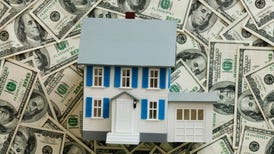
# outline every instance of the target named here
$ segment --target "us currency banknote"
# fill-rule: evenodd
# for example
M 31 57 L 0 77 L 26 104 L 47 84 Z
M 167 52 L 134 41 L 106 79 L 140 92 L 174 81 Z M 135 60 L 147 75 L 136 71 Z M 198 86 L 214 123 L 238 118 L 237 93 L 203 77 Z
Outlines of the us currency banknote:
M 219 98 L 213 106 L 214 106 L 213 122 L 213 126 L 216 127 L 232 119 L 233 118 L 234 108 L 235 89 L 236 73 L 236 65 L 237 67 L 236 60 L 237 62 L 236 56 L 238 47 L 243 46 L 249 45 L 249 42 L 239 41 L 211 41 L 210 44 L 209 59 L 207 77 L 207 89 L 209 92 L 213 92 L 217 94 Z
M 17 60 L 20 60 L 32 57 L 34 60 L 36 68 L 40 71 L 40 74 L 42 78 L 44 78 L 56 72 L 61 69 L 66 67 L 76 62 L 77 58 L 78 58 L 79 44 L 80 40 L 79 37 L 75 37 L 77 38 L 72 38 L 62 42 L 51 45 L 38 49 L 15 56 Z
M 244 14 L 246 13 L 246 11 L 240 0 L 223 1 L 221 0 L 198 0 L 205 5 L 208 5 L 212 10 L 216 11 L 216 14 L 220 14 L 220 17 L 228 23 L 233 22 L 238 19 Z
M 166 143 L 158 143 L 157 145 L 162 149 L 166 152 L 164 153 L 167 153 L 179 146 L 185 143 L 177 142 L 168 142 Z
M 202 85 L 205 89 L 206 81 L 207 61 L 207 52 L 206 47 L 199 43 L 189 35 L 186 33 L 177 33 L 176 40 L 176 60 L 178 61 L 179 59 L 183 60 L 183 62 L 188 70 L 190 70 L 191 74 L 193 74 L 194 78 L 199 81 L 200 85 Z
M 182 1 L 178 0 L 153 0 L 135 1 L 129 0 L 131 1 L 125 0 L 103 0 L 100 4 L 99 2 L 98 8 L 108 10 L 112 12 L 115 12 L 122 15 L 126 12 L 135 12 L 137 17 L 139 17 L 143 19 L 154 19 L 169 20 L 176 21 L 177 23 L 177 28 L 183 32 L 184 26 L 186 23 L 186 18 L 190 8 L 191 4 L 191 0 L 186 0 Z
M 42 126 L 49 117 L 55 117 L 56 120 L 56 116 L 55 114 L 52 106 L 49 100 L 49 98 L 45 90 L 45 88 L 39 76 L 37 80 L 33 90 L 31 93 L 30 98 L 23 113 L 21 124 L 24 125 L 36 127 L 42 127 Z
M 23 12 L 29 8 L 35 3 L 39 0 L 29 0 L 19 1 L 9 0 L 5 0 L 1 3 L 3 3 L 7 4 L 10 8 L 8 12 L 7 12 L 3 15 L 1 20 L 0 21 L 0 29 L 1 29 L 11 22 L 12 20 L 18 16 Z
M 201 86 L 197 80 L 195 80 L 195 79 L 190 72 L 186 67 L 181 58 L 177 62 L 176 67 L 174 73 L 173 71 L 171 75 L 170 90 L 172 92 L 203 92 L 204 90 L 202 86 Z M 187 83 L 183 81 L 188 81 Z
M 10 4 L 9 6 L 8 3 L 4 2 L 6 1 L 1 1 L 0 4 L 0 22 L 4 19 L 2 18 L 6 18 L 4 17 L 8 15 L 11 8 Z
M 36 80 L 38 73 L 34 70 L 15 61 L 9 60 L 5 60 L 0 78 L 0 102 L 1 100 L 0 107 L 0 127 L 1 125 L 0 134 L 0 154 L 6 154 L 8 146 L 11 140 L 13 135 L 14 135 L 15 129 L 20 121 L 24 108 L 27 103 L 34 84 Z
M 82 97 L 83 93 L 83 75 L 78 72 L 77 72 L 73 66 L 71 66 L 65 68 L 50 76 L 45 79 L 44 84 L 51 103 L 52 103 L 55 113 L 59 122 L 63 122 L 69 114 L 72 109 L 76 104 Z
M 65 128 L 76 137 L 78 138 L 82 138 L 83 137 L 82 135 L 83 129 L 82 131 L 83 121 L 83 99 L 80 99 L 79 102 L 77 102 L 75 106 L 71 111 L 67 117 L 63 122 L 62 124 L 64 127 Z
M 274 104 L 273 106 L 274 100 L 273 102 L 274 95 L 274 91 L 273 82 L 274 84 L 273 69 L 274 64 L 273 59 L 272 61 L 250 72 L 245 75 L 245 78 L 252 93 L 255 98 L 255 99 L 259 106 L 259 108 L 262 112 L 264 117 L 267 119 L 273 118 L 274 116 Z
M 154 153 L 159 154 L 166 154 L 166 152 L 158 146 L 156 144 L 154 147 L 150 152 L 150 154 L 156 154 Z
M 168 154 L 180 154 L 178 153 L 183 154 L 186 150 L 186 146 L 189 144 L 187 143 L 182 143 L 182 144 L 176 147 L 169 151 L 168 150 Z
M 244 75 L 249 72 L 263 65 L 272 60 L 273 60 L 274 48 L 269 48 L 247 47 L 240 47 L 237 54 L 238 58 L 237 62 L 238 66 L 237 71 L 237 77 L 235 95 L 235 101 L 234 120 L 235 126 L 234 124 L 233 143 L 233 147 L 239 147 L 240 137 L 242 130 L 243 125 L 248 125 L 260 128 L 268 128 L 268 126 L 250 90 L 247 85 L 246 81 L 244 79 Z
M 213 129 L 212 134 L 212 140 L 214 140 L 224 135 L 227 135 L 229 142 L 232 143 L 233 135 L 234 120 L 233 119 Z
M 53 43 L 54 41 L 42 27 L 29 15 L 29 10 L 27 10 L 22 13 L 9 24 L 3 28 L 0 32 L 0 59 L 5 58 L 18 54 L 41 47 L 46 44 Z
M 35 127 L 26 126 L 20 125 L 11 143 L 9 150 L 9 154 L 27 153 L 30 154 L 32 153 L 39 154 L 37 153 L 44 154 L 48 153 L 53 154 L 59 154 L 63 152 L 63 147 L 65 140 L 65 133 L 61 131 L 51 130 Z
M 247 41 L 251 41 L 253 46 L 269 46 L 269 44 L 264 41 L 260 39 L 256 36 L 252 34 L 248 31 L 243 28 L 244 25 L 248 20 L 249 19 L 247 13 L 246 15 L 241 17 L 237 20 L 232 23 L 234 24 L 230 24 L 227 28 L 222 31 L 221 36 L 224 40 L 234 40 Z
M 272 22 L 274 21 L 274 2 L 271 0 L 241 0 L 242 3 L 246 9 L 250 16 L 253 20 L 254 21 L 257 28 L 260 29 Z
M 274 151 L 273 147 L 274 141 L 274 132 L 271 130 L 264 129 L 252 127 L 253 126 L 247 126 L 247 125 L 243 128 L 243 132 L 241 138 L 241 142 L 240 144 L 238 153 L 241 154 L 245 153 L 249 153 L 256 154 L 254 153 L 263 154 L 272 154 Z
M 213 141 L 212 142 L 205 145 L 203 145 L 196 149 L 192 151 L 190 151 L 190 154 L 205 154 L 214 153 L 219 154 L 224 153 L 229 154 L 233 154 L 234 152 L 227 136 L 225 135 Z
M 96 7 L 101 0 L 88 0 L 80 2 L 76 1 L 71 1 L 63 0 L 55 1 L 49 0 L 45 0 L 43 1 L 39 1 L 33 5 L 33 10 L 29 13 L 51 34 L 58 42 L 60 41 L 73 29 L 75 25 L 79 23 L 83 17 L 87 15 L 90 11 Z
M 74 136 L 58 123 L 58 122 L 51 118 L 48 118 L 45 122 L 42 127 L 45 128 L 53 130 L 56 130 L 64 132 L 66 134 L 64 146 L 63 151 L 64 154 L 69 154 L 73 153 L 82 154 L 95 154 L 95 152 L 93 151 L 86 145 L 80 140 L 76 137 Z
M 206 46 L 210 45 L 209 44 L 209 40 L 212 39 L 221 39 L 220 34 L 222 30 L 228 26 L 228 23 L 227 23 L 215 14 L 214 12 L 204 5 L 197 0 L 193 0 L 191 7 L 192 8 L 189 13 L 187 18 L 187 22 L 185 28 L 187 33 L 194 37 L 196 39 L 201 43 Z
M 120 19 L 124 19 L 125 17 L 125 15 L 119 14 L 117 12 L 113 12 L 103 9 L 101 9 L 97 7 L 96 8 L 89 12 L 89 14 L 87 16 L 90 18 L 112 18 L 116 19 L 116 18 Z
M 266 42 L 272 45 L 273 47 L 274 45 L 274 23 L 271 23 L 267 25 L 260 29 L 258 29 L 253 21 L 249 18 L 245 25 L 242 27 L 254 35 L 260 38 Z

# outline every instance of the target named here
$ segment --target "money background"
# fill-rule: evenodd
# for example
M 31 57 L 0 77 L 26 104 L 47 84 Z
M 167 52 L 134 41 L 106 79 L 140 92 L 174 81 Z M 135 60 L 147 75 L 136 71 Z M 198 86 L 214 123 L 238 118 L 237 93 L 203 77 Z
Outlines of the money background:
M 139 154 L 182 154 L 197 153 L 201 154 L 216 153 L 244 153 L 273 154 L 274 136 L 274 104 L 272 108 L 274 85 L 273 61 L 274 45 L 274 2 L 270 0 L 117 0 L 24 0 L 20 1 L 6 0 L 0 0 L 0 85 L 8 85 L 11 91 L 15 84 L 19 83 L 28 85 L 26 89 L 19 89 L 17 93 L 10 92 L 6 89 L 0 89 L 6 93 L 0 96 L 0 112 L 5 104 L 10 104 L 15 110 L 11 121 L 3 121 L 4 113 L 0 115 L 0 125 L 5 129 L 0 131 L 0 154 L 12 153 L 69 153 L 75 151 L 80 154 L 96 153 L 101 154 L 122 154 L 126 153 Z M 234 85 L 230 90 L 225 89 L 218 93 L 221 104 L 216 104 L 220 111 L 230 107 L 229 114 L 214 114 L 213 119 L 214 126 L 212 131 L 213 139 L 211 143 L 141 143 L 137 145 L 123 145 L 107 144 L 102 141 L 82 140 L 83 106 L 82 96 L 83 90 L 83 66 L 77 65 L 81 27 L 81 19 L 86 18 L 109 18 L 124 19 L 126 11 L 135 12 L 136 19 L 147 20 L 171 20 L 177 22 L 176 66 L 172 70 L 170 92 L 213 92 L 209 86 L 213 82 L 219 82 L 228 81 Z M 210 46 L 213 42 L 218 44 L 215 48 Z M 249 42 L 247 46 L 241 46 L 242 42 Z M 267 87 L 266 91 L 257 87 Z M 31 112 L 32 107 L 37 112 Z M 257 76 L 261 76 L 260 82 Z M 11 100 L 17 100 L 17 104 Z M 216 53 L 217 48 L 219 57 Z

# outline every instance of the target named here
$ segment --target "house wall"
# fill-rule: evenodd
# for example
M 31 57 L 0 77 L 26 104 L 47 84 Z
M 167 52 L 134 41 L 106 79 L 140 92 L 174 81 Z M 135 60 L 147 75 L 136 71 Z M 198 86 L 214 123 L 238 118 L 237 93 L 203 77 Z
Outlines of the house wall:
M 169 84 L 168 79 L 169 79 L 168 74 L 168 69 L 166 68 L 166 83 L 165 89 L 146 89 L 142 88 L 142 67 L 138 67 L 138 88 L 114 88 L 114 67 L 112 66 L 110 70 L 110 85 L 108 88 L 98 87 L 92 87 L 86 86 L 86 68 L 85 66 L 84 79 L 84 104 L 85 104 L 85 97 L 100 98 L 111 98 L 115 96 L 124 91 L 126 91 L 132 95 L 139 99 L 139 101 L 135 110 L 137 110 L 138 124 L 137 128 L 138 132 L 159 133 L 167 133 L 167 110 L 165 110 L 165 120 L 141 120 L 141 100 L 144 99 L 153 100 L 157 101 L 160 99 L 165 99 L 165 109 L 167 109 L 167 97 Z M 83 130 L 90 131 L 111 131 L 111 104 L 109 111 L 109 118 L 105 119 L 101 119 L 87 118 L 85 116 L 85 105 L 84 105 L 83 112 L 84 117 L 83 120 Z
M 169 102 L 168 111 L 169 115 L 168 116 L 168 142 L 179 142 L 175 140 L 175 131 L 176 113 L 176 109 L 190 109 L 203 108 L 204 110 L 204 115 L 205 123 L 204 128 L 205 128 L 204 132 L 206 132 L 205 135 L 205 142 L 209 142 L 212 141 L 212 133 L 208 133 L 208 132 L 212 132 L 213 118 L 213 103 L 203 102 L 200 103 L 196 102 L 192 103 L 186 102 Z

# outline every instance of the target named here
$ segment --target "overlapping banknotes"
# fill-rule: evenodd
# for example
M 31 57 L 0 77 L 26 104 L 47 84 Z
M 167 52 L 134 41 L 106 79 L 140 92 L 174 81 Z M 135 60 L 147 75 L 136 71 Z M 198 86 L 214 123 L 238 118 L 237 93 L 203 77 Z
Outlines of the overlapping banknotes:
M 68 153 L 87 154 L 91 153 L 106 154 L 140 153 L 145 154 L 185 154 L 234 153 L 243 154 L 247 153 L 270 154 L 274 153 L 274 32 L 274 0 L 269 0 L 0 0 L 0 131 L 0 154 L 17 154 L 21 153 L 30 154 L 55 154 Z M 79 48 L 81 25 L 81 19 L 86 18 L 114 18 L 121 19 L 125 18 L 125 12 L 135 12 L 137 20 L 171 20 L 177 22 L 177 44 L 176 67 L 172 70 L 170 92 L 218 93 L 219 101 L 214 104 L 212 142 L 208 143 L 141 143 L 137 145 L 119 145 L 107 144 L 102 141 L 88 141 L 82 139 L 83 103 L 83 73 L 82 66 L 76 64 Z

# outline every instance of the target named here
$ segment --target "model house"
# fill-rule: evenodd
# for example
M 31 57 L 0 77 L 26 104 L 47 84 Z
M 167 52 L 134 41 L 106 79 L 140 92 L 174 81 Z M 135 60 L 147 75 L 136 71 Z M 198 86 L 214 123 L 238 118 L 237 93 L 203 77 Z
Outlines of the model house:
M 176 99 L 184 97 L 176 96 L 169 96 L 170 72 L 170 68 L 175 66 L 176 23 L 168 21 L 152 20 L 106 19 L 95 19 L 90 18 L 83 20 L 83 26 L 81 34 L 78 64 L 84 64 L 84 92 L 83 135 L 85 139 L 94 140 L 106 140 L 107 143 L 126 144 L 137 144 L 140 142 L 176 142 L 176 139 L 183 141 L 184 136 L 180 138 L 181 133 L 170 133 L 174 136 L 169 137 L 169 132 L 176 131 L 175 127 L 169 126 L 170 122 L 176 125 L 181 125 L 178 118 L 174 113 L 186 115 L 187 111 L 184 110 L 180 111 L 175 108 L 183 109 L 182 102 Z M 194 122 L 193 128 L 202 128 L 198 132 L 205 131 L 205 127 L 212 128 L 205 120 L 211 113 L 211 123 L 212 121 L 212 103 L 218 99 L 217 98 L 208 96 L 211 102 L 202 104 L 203 100 L 200 98 L 202 105 L 197 108 L 198 102 L 188 110 L 190 118 L 194 108 L 197 115 L 197 121 L 200 120 L 199 125 Z M 202 142 L 207 141 L 208 138 L 195 135 L 192 137 L 198 140 L 202 138 Z M 191 104 L 198 100 L 189 101 L 189 96 L 186 104 Z M 169 97 L 172 97 L 172 102 L 168 103 Z M 205 113 L 207 109 L 211 109 L 208 114 Z M 198 118 L 203 114 L 203 120 Z M 170 117 L 176 118 L 169 121 Z M 172 108 L 169 108 L 169 104 L 172 104 Z M 187 129 L 186 129 L 185 137 L 187 137 Z M 178 127 L 179 132 L 183 129 Z M 210 107 L 205 107 L 208 103 Z

